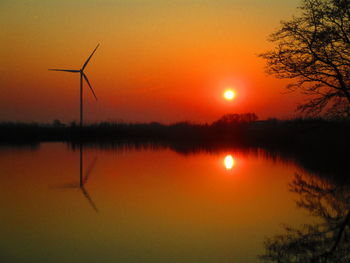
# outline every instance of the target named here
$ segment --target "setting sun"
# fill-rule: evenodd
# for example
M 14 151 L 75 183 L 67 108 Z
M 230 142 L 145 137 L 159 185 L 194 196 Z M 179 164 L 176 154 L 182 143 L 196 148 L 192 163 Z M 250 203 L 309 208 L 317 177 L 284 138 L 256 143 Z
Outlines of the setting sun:
M 224 92 L 224 97 L 226 100 L 230 100 L 234 99 L 236 95 L 234 91 L 229 89 Z

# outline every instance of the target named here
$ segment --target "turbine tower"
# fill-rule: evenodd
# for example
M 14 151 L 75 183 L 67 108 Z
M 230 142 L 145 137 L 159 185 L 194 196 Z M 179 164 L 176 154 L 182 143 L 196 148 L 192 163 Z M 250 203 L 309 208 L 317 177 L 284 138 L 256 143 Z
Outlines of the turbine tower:
M 96 51 L 99 46 L 99 43 L 88 58 L 83 65 L 81 69 L 77 70 L 61 69 L 48 69 L 51 71 L 60 71 L 74 73 L 80 73 L 80 127 L 84 126 L 83 125 L 83 80 L 84 78 L 90 88 L 91 91 L 96 100 L 97 100 L 96 94 L 95 93 L 85 73 L 84 74 L 84 70 L 92 57 Z

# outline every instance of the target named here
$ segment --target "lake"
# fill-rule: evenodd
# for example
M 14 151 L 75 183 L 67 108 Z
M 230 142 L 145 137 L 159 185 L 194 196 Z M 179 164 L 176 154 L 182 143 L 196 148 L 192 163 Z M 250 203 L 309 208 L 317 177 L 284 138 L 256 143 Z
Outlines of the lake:
M 71 145 L 64 143 L 43 143 L 38 145 L 14 147 L 6 146 L 0 147 L 0 201 L 1 205 L 0 222 L 0 261 L 5 263 L 18 262 L 82 262 L 86 263 L 99 262 L 174 262 L 259 262 L 257 256 L 265 252 L 265 240 L 283 232 L 283 225 L 298 226 L 317 223 L 321 220 L 296 205 L 299 194 L 289 190 L 297 174 L 309 174 L 295 162 L 260 149 L 219 148 L 214 150 L 176 148 L 149 144 L 113 146 Z

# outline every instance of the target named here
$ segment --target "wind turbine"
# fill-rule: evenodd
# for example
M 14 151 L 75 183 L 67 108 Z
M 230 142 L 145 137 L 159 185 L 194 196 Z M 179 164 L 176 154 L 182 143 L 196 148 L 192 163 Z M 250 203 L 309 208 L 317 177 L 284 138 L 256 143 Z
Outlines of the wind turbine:
M 88 58 L 83 65 L 81 69 L 77 70 L 61 69 L 48 69 L 51 71 L 60 71 L 74 73 L 80 73 L 80 127 L 84 126 L 83 125 L 83 78 L 86 81 L 96 100 L 97 102 L 97 98 L 95 93 L 85 73 L 84 74 L 84 70 L 92 57 L 96 51 L 100 44 L 99 43 Z

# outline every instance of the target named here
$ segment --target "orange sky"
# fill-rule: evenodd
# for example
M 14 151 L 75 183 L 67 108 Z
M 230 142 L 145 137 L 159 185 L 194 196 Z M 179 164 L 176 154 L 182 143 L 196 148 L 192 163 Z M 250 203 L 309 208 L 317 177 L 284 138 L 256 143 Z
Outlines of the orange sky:
M 67 121 L 79 120 L 79 76 L 70 73 L 48 72 L 47 68 L 58 68 L 79 69 L 98 42 L 102 44 L 85 70 L 100 100 L 96 103 L 87 88 L 85 90 L 85 116 L 87 121 L 121 120 L 128 121 L 158 121 L 167 123 L 178 121 L 210 122 L 227 113 L 255 112 L 260 118 L 275 117 L 285 118 L 293 116 L 295 107 L 302 100 L 299 94 L 284 94 L 286 81 L 277 80 L 264 74 L 264 62 L 256 55 L 267 50 L 271 44 L 267 43 L 267 36 L 277 28 L 280 20 L 290 18 L 296 10 L 299 0 L 162 0 L 113 0 L 103 1 L 81 0 L 73 1 L 63 0 L 39 1 L 2 0 L 0 4 L 0 26 L 2 34 L 0 45 L 0 120 L 49 121 L 56 119 Z M 237 91 L 237 98 L 231 102 L 224 101 L 221 94 L 228 85 Z

